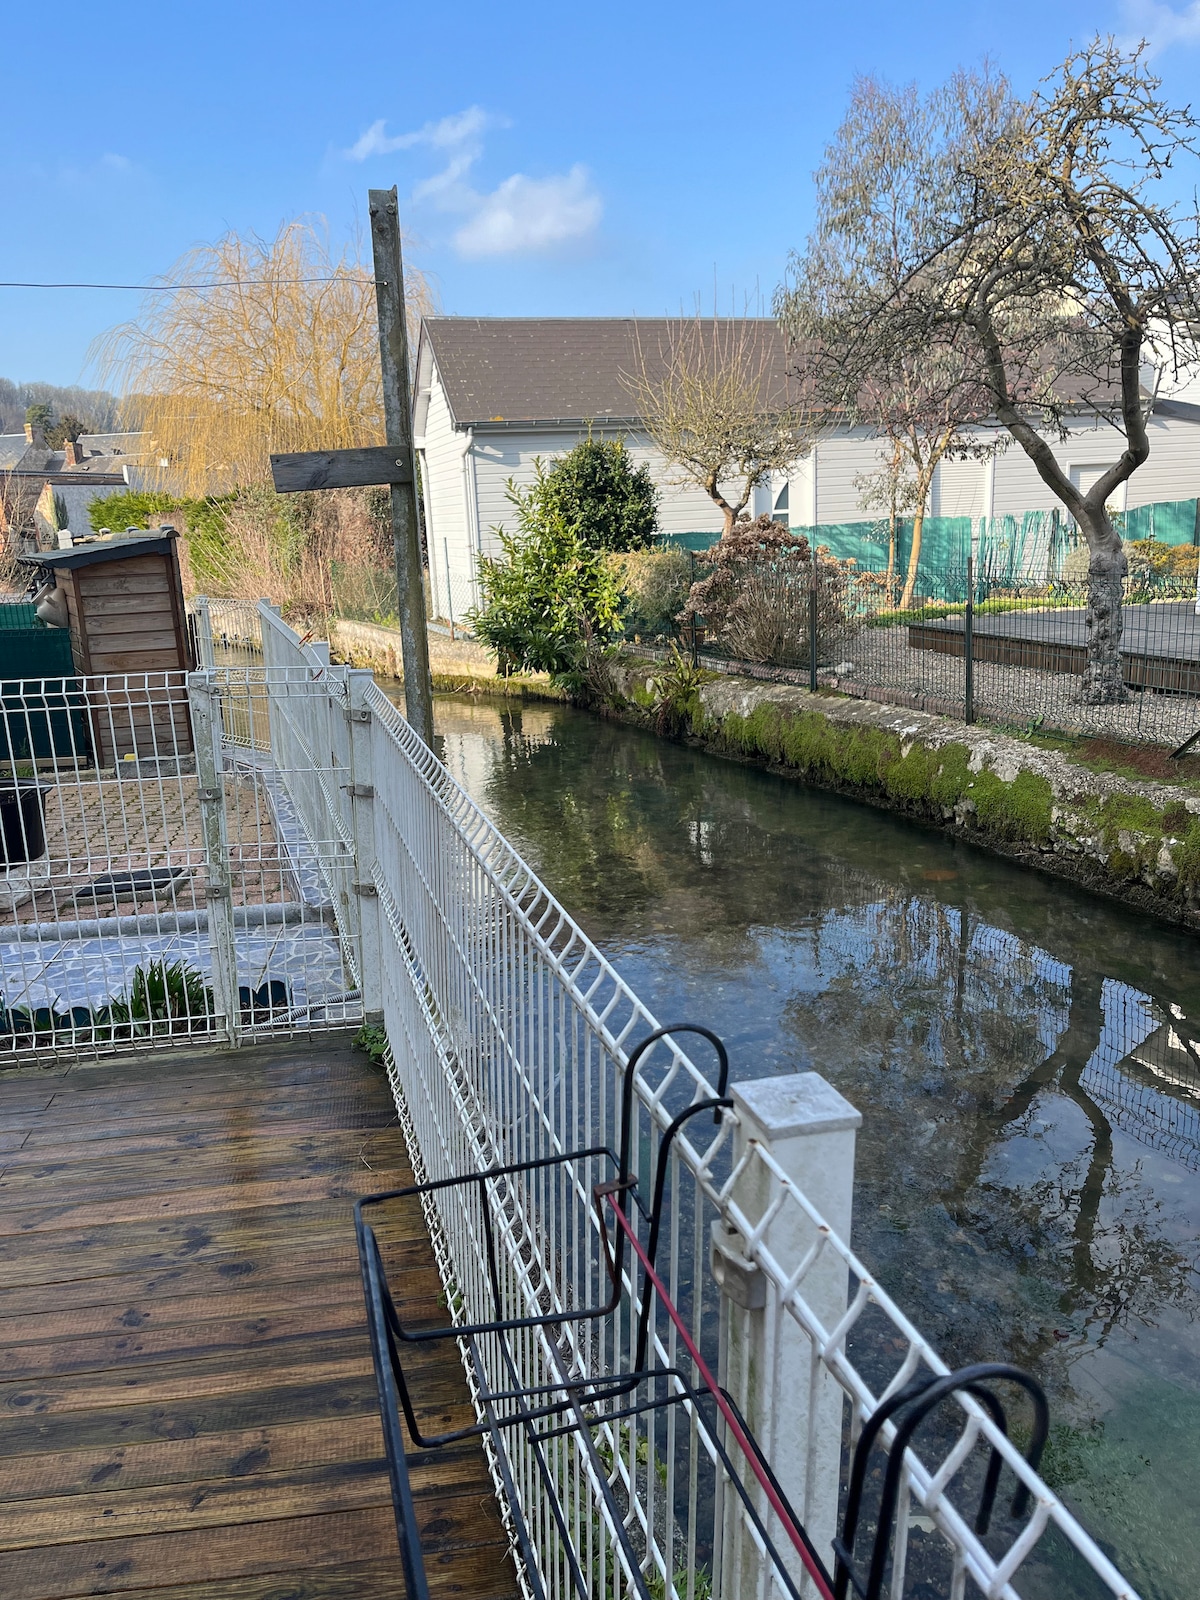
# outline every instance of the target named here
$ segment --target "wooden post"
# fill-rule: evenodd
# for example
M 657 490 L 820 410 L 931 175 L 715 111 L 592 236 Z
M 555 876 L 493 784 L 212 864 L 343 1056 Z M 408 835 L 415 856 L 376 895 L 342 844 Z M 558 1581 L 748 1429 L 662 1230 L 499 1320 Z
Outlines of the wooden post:
M 397 189 L 369 191 L 369 199 L 383 385 L 386 442 L 409 470 L 406 482 L 390 484 L 390 496 L 407 720 L 428 746 L 433 744 L 433 709 L 413 451 L 408 348 Z

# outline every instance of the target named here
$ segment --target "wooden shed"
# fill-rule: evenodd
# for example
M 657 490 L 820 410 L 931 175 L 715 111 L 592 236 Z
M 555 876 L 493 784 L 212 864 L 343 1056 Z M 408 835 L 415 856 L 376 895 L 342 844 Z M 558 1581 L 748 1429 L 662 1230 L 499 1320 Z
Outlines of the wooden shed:
M 102 690 L 97 686 L 92 717 L 93 751 L 97 766 L 108 767 L 126 758 L 163 759 L 192 749 L 186 690 L 181 678 L 165 676 L 189 671 L 194 664 L 188 630 L 174 531 L 155 530 L 150 536 L 101 540 L 66 550 L 38 553 L 37 564 L 52 571 L 65 596 L 73 661 L 79 675 L 109 680 Z

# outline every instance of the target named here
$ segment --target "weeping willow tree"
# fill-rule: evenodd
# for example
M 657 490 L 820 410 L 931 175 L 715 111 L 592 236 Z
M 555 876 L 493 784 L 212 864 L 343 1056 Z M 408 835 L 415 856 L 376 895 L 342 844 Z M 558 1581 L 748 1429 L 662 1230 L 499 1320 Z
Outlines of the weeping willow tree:
M 105 379 L 129 399 L 138 423 L 153 435 L 156 455 L 167 462 L 165 486 L 182 495 L 203 497 L 269 481 L 269 453 L 383 443 L 383 418 L 373 270 L 356 240 L 337 249 L 320 219 L 300 219 L 283 224 L 274 238 L 232 234 L 187 252 L 147 293 L 134 319 L 103 334 L 92 352 Z M 429 290 L 420 272 L 405 272 L 411 318 L 431 308 Z

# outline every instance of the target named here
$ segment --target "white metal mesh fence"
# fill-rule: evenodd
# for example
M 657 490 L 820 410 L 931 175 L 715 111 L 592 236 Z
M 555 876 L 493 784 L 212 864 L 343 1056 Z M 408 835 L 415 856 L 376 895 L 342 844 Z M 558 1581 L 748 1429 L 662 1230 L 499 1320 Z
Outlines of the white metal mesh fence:
M 629 1053 L 657 1022 L 367 677 L 338 667 L 262 607 L 263 663 L 184 675 L 24 684 L 4 695 L 2 760 L 6 903 L 0 928 L 5 1050 L 99 1047 L 201 1034 L 237 1037 L 346 1022 L 383 1005 L 397 1099 L 419 1175 L 437 1180 L 586 1149 L 595 1153 L 434 1197 L 427 1206 L 450 1310 L 459 1319 L 486 1321 L 494 1297 L 525 1327 L 481 1335 L 466 1355 L 480 1415 L 495 1409 L 483 1390 L 565 1394 L 628 1369 L 636 1335 L 636 1268 L 626 1256 L 621 1301 L 611 1318 L 575 1316 L 605 1296 L 595 1187 L 617 1142 Z M 671 1122 L 716 1091 L 713 1077 L 670 1040 L 642 1057 L 631 1101 L 630 1158 L 645 1197 L 662 1158 L 667 1176 L 649 1334 L 660 1390 L 636 1406 L 578 1406 L 560 1429 L 510 1428 L 490 1444 L 497 1480 L 529 1531 L 529 1592 L 688 1597 L 828 1593 L 820 1580 L 805 1577 L 752 1456 L 733 1451 L 728 1418 L 717 1417 L 703 1359 L 754 1423 L 769 1462 L 791 1462 L 788 1492 L 827 1567 L 847 1453 L 881 1398 L 945 1366 L 823 1219 L 790 1170 L 737 1112 L 691 1118 L 663 1155 Z M 960 1397 L 906 1456 L 881 1595 L 1132 1596 L 1132 1590 L 974 1399 Z M 1032 1492 L 1032 1510 L 977 1533 L 973 1517 L 990 1447 Z M 714 1223 L 727 1269 L 721 1293 L 707 1265 Z M 647 1246 L 648 1218 L 631 1208 L 632 1249 Z M 497 1282 L 488 1277 L 487 1229 L 500 1247 Z M 729 1274 L 753 1285 L 739 1300 Z
M 614 1143 L 626 1056 L 657 1022 L 380 693 L 374 690 L 377 879 L 383 939 L 383 1001 L 395 1086 L 414 1158 L 432 1180 Z M 839 1469 L 877 1403 L 920 1375 L 946 1374 L 946 1366 L 830 1228 L 771 1152 L 728 1112 L 719 1126 L 694 1118 L 672 1145 L 659 1270 L 692 1338 L 745 1412 L 757 1412 L 768 1457 L 802 1461 L 795 1505 L 829 1567 Z M 782 1528 L 746 1467 L 745 1482 L 784 1561 L 771 1562 L 715 1448 L 724 1428 L 688 1399 L 610 1421 L 597 1412 L 540 1443 L 528 1430 L 508 1429 L 505 1468 L 532 1536 L 537 1568 L 529 1592 L 699 1596 L 825 1592 L 800 1572 Z M 905 1458 L 895 1538 L 889 1543 L 881 1594 L 1015 1597 L 1134 1593 L 976 1401 L 964 1396 Z M 564 1321 L 476 1339 L 480 1383 L 530 1393 L 622 1368 L 635 1334 L 631 1325 L 571 1321 L 568 1313 L 601 1297 L 591 1170 L 581 1161 L 488 1184 L 490 1219 L 504 1250 L 500 1292 L 509 1317 L 562 1313 Z M 465 1322 L 486 1320 L 492 1301 L 480 1191 L 455 1188 L 431 1197 L 428 1209 L 450 1304 Z M 639 1065 L 631 1141 L 645 1193 L 671 1119 L 716 1091 L 712 1079 L 672 1043 L 662 1042 Z M 1032 1511 L 975 1532 L 975 1510 L 990 1449 L 1000 1451 L 1009 1497 L 1019 1481 L 1032 1490 Z M 718 1293 L 706 1266 L 711 1223 L 762 1286 L 760 1302 L 743 1308 Z M 653 1345 L 676 1390 L 704 1388 L 701 1375 L 659 1299 L 652 1317 Z M 774 1366 L 767 1372 L 734 1359 L 765 1328 Z M 828 1386 L 834 1386 L 834 1438 L 794 1437 L 807 1418 L 828 1418 Z M 838 1316 L 827 1313 L 830 1280 L 845 1287 Z
M 108 1048 L 199 1036 L 235 1039 L 243 1032 L 342 1023 L 361 1014 L 354 934 L 336 914 L 346 846 L 331 815 L 310 830 L 294 798 L 312 781 L 310 759 L 281 738 L 280 747 L 297 766 L 291 770 L 271 751 L 271 721 L 282 728 L 313 711 L 311 679 L 244 668 L 197 674 L 149 674 L 7 683 L 0 704 L 0 1054 Z

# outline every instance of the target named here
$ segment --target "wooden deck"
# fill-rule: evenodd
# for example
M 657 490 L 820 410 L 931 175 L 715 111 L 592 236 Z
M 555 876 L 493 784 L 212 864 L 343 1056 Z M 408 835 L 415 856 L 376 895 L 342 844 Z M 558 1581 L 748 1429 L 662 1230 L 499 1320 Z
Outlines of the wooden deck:
M 166 1051 L 121 1062 L 0 1074 L 0 1597 L 15 1600 L 135 1593 L 151 1600 L 388 1600 L 403 1593 L 351 1221 L 354 1196 L 412 1181 L 385 1081 L 342 1036 L 228 1054 Z M 474 1442 L 420 1457 L 412 1477 L 432 1593 L 495 1600 L 518 1593 L 481 1448 Z M 407 1297 L 436 1317 L 440 1284 L 417 1207 L 382 1239 L 390 1275 L 403 1271 Z M 471 1412 L 454 1348 L 428 1347 L 414 1385 L 430 1423 L 459 1426 Z

